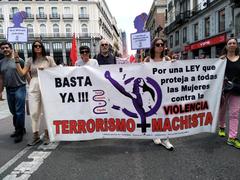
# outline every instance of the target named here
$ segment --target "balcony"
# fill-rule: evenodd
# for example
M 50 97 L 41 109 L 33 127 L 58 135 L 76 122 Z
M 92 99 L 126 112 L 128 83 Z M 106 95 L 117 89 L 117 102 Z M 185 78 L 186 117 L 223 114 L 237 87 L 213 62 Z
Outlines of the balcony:
M 56 13 L 52 14 L 49 15 L 49 16 L 51 20 L 60 20 L 60 15 Z
M 39 13 L 41 14 L 37 14 L 36 17 L 37 19 L 42 20 L 46 20 L 47 19 L 47 15 L 43 13 Z
M 79 14 L 79 19 L 84 19 L 88 20 L 89 18 L 89 14 Z
M 62 17 L 64 20 L 73 20 L 73 14 L 63 14 Z
M 26 21 L 33 21 L 34 19 L 34 15 L 32 14 L 27 14 Z

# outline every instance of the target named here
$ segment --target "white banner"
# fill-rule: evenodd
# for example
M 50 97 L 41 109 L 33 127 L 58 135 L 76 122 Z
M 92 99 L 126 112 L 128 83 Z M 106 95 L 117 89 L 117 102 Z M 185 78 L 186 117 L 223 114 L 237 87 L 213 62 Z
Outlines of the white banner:
M 171 138 L 185 136 L 205 132 L 215 132 L 219 108 L 222 85 L 226 61 L 217 59 L 202 60 L 188 60 L 172 62 L 151 63 L 112 65 L 107 65 L 97 68 L 88 66 L 80 67 L 58 67 L 46 69 L 39 72 L 40 85 L 44 107 L 44 111 L 50 135 L 51 141 L 59 141 L 64 140 L 71 141 L 106 138 L 130 138 L 134 139 Z

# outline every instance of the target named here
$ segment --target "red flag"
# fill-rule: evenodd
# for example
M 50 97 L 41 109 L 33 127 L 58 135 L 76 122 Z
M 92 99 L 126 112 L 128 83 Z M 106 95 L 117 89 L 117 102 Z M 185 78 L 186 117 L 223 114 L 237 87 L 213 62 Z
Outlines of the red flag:
M 130 63 L 135 63 L 136 61 L 135 57 L 132 55 L 131 55 L 129 59 Z
M 72 40 L 72 45 L 70 53 L 70 58 L 73 66 L 74 66 L 76 61 L 77 61 L 78 57 L 77 52 L 77 48 L 75 34 L 74 32 Z

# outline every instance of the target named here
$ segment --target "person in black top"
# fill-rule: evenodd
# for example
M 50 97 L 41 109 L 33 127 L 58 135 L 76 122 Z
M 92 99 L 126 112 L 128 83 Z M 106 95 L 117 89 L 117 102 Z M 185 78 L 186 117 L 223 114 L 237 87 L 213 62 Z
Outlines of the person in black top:
M 240 90 L 235 91 L 231 90 L 229 91 L 224 93 L 223 103 L 221 104 L 219 117 L 220 119 L 219 130 L 218 135 L 222 137 L 226 137 L 225 130 L 225 123 L 227 104 L 229 104 L 229 133 L 228 137 L 227 144 L 235 147 L 239 149 L 240 149 L 240 142 L 237 138 L 238 130 L 239 117 L 240 109 Z M 237 39 L 233 38 L 228 39 L 228 40 L 224 49 L 224 56 L 220 57 L 227 60 L 227 63 L 225 73 L 225 77 L 226 77 L 228 81 L 238 83 L 240 84 L 240 60 L 239 49 Z
M 103 38 L 100 42 L 100 52 L 97 56 L 96 58 L 98 62 L 99 65 L 116 64 L 116 59 L 112 54 L 110 51 L 110 46 L 108 41 L 104 39 Z

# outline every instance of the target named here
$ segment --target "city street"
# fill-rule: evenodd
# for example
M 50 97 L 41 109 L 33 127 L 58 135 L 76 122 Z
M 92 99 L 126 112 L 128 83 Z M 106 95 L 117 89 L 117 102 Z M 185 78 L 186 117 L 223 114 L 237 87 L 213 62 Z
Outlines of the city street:
M 206 133 L 189 137 L 173 139 L 172 142 L 175 147 L 174 152 L 168 151 L 161 146 L 154 145 L 152 140 L 133 140 L 111 139 L 76 142 L 68 142 L 52 143 L 46 146 L 39 144 L 33 147 L 26 146 L 27 142 L 31 139 L 31 134 L 30 119 L 27 115 L 26 122 L 27 133 L 22 142 L 18 144 L 14 144 L 13 139 L 8 136 L 13 130 L 10 113 L 9 115 L 6 100 L 0 102 L 1 121 L 0 132 L 0 179 L 33 179 L 35 180 L 46 179 L 50 180 L 59 179 L 110 180 L 143 180 L 188 179 L 221 180 L 234 180 L 239 179 L 240 173 L 239 169 L 240 165 L 240 151 L 233 147 L 226 145 L 226 138 L 221 138 L 214 134 L 210 134 Z

